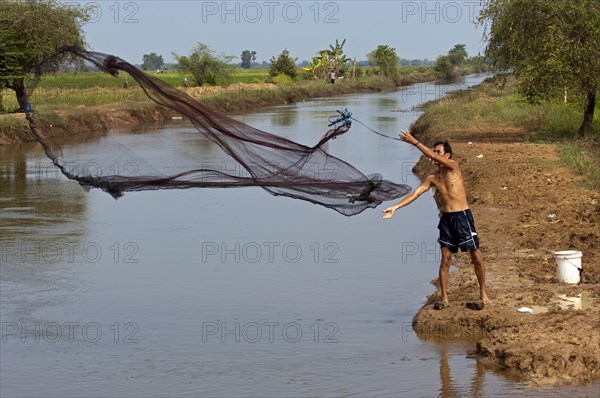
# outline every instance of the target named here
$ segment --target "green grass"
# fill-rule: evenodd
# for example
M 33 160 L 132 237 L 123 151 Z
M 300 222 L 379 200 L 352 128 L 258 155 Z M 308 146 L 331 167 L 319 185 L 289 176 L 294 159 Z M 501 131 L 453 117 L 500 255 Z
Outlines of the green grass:
M 38 109 L 66 109 L 79 106 L 94 106 L 112 104 L 126 105 L 130 103 L 138 103 L 150 102 L 145 94 L 128 74 L 122 73 L 116 78 L 104 72 L 79 72 L 77 73 L 59 73 L 44 76 L 36 87 L 30 100 Z M 236 68 L 231 77 L 231 83 L 263 83 L 268 76 L 268 71 L 264 68 L 248 69 Z M 152 75 L 175 87 L 183 88 L 183 79 L 187 77 L 190 82 L 192 81 L 191 75 L 180 71 L 168 71 L 162 73 L 148 72 Z M 18 107 L 13 90 L 3 89 L 0 93 L 3 97 L 3 104 L 6 109 L 14 109 Z M 129 82 L 129 89 L 122 88 L 126 77 Z
M 557 141 L 577 138 L 579 128 L 582 122 L 583 112 L 583 103 L 564 103 L 560 101 L 544 101 L 538 104 L 527 103 L 523 97 L 517 94 L 514 82 L 509 82 L 502 90 L 494 83 L 485 82 L 476 90 L 464 90 L 452 93 L 446 98 L 426 104 L 427 115 L 418 124 L 429 124 L 429 131 L 435 133 L 446 130 L 467 130 L 504 127 L 513 127 L 522 128 L 529 133 L 530 140 L 539 141 Z M 593 128 L 589 138 L 600 140 L 600 103 L 598 103 L 595 110 Z
M 82 106 L 95 106 L 111 104 L 145 103 L 150 101 L 138 86 L 133 86 L 127 90 L 120 87 L 105 87 L 98 86 L 87 88 L 79 88 L 37 87 L 30 99 L 30 101 L 36 110 L 50 110 L 69 109 Z M 17 106 L 16 98 L 12 92 L 8 90 L 4 90 L 4 105 L 6 109 L 15 109 Z
M 279 85 L 274 88 L 268 87 L 257 89 L 237 89 L 203 97 L 201 101 L 217 110 L 224 111 L 231 111 L 248 109 L 266 105 L 289 103 L 316 98 L 350 93 L 380 91 L 390 88 L 391 82 L 375 77 L 365 77 L 358 79 L 343 79 L 332 85 L 324 81 L 310 80 L 303 80 Z
M 116 78 L 106 73 L 100 72 L 86 72 L 68 73 L 48 74 L 42 78 L 33 92 L 30 101 L 35 108 L 41 110 L 58 110 L 84 106 L 100 106 L 104 105 L 123 106 L 144 104 L 151 102 L 130 75 L 123 73 Z M 249 84 L 256 83 L 263 83 L 269 79 L 268 68 L 255 68 L 249 69 L 235 68 L 228 84 L 243 83 Z M 436 79 L 431 68 L 423 67 L 401 67 L 400 71 L 403 78 L 401 84 L 408 84 L 416 82 Z M 175 87 L 183 88 L 183 81 L 186 77 L 191 84 L 193 80 L 191 74 L 175 70 L 170 70 L 159 74 L 154 72 L 146 72 Z M 384 86 L 394 86 L 390 81 L 381 81 L 376 77 L 364 76 L 358 79 L 359 83 L 354 85 L 361 91 L 361 87 L 368 87 L 382 90 Z M 5 109 L 9 110 L 18 108 L 13 90 L 3 89 L 0 93 L 3 97 L 3 105 Z M 313 80 L 296 79 L 292 85 L 302 86 L 313 84 Z M 123 85 L 126 77 L 129 83 L 129 88 L 124 90 Z M 289 80 L 285 79 L 279 82 L 289 84 Z M 300 91 L 307 91 L 300 87 Z M 352 79 L 344 79 L 345 82 Z
M 600 103 L 596 105 L 592 132 L 588 134 L 584 140 L 578 140 L 578 131 L 581 125 L 583 116 L 583 106 L 582 102 L 565 104 L 561 101 L 543 101 L 537 104 L 528 103 L 517 92 L 514 80 L 510 80 L 502 89 L 494 83 L 485 82 L 475 89 L 451 93 L 448 97 L 428 103 L 424 106 L 426 112 L 413 126 L 413 131 L 420 133 L 427 130 L 427 134 L 435 135 L 446 131 L 496 131 L 504 129 L 520 129 L 527 133 L 529 142 L 551 142 L 560 144 L 562 161 L 577 173 L 583 175 L 586 186 L 600 190 L 600 151 L 597 147 L 600 143 Z
M 403 67 L 399 67 L 400 74 L 401 73 L 405 74 L 420 73 L 424 73 L 428 72 L 433 71 L 432 67 L 426 66 L 401 66 Z
M 586 148 L 580 145 L 572 144 L 563 145 L 560 151 L 560 155 L 562 160 L 566 165 L 579 174 L 583 175 L 585 181 L 585 185 L 593 189 L 600 190 L 600 159 L 598 159 L 598 149 L 594 151 L 594 147 L 586 149 Z M 591 152 L 595 152 L 594 156 Z
M 70 73 L 62 72 L 64 73 L 49 74 L 44 76 L 38 84 L 38 88 L 58 88 L 62 89 L 71 88 L 76 88 L 81 89 L 101 87 L 105 88 L 122 87 L 125 78 L 127 77 L 131 85 L 135 85 L 134 80 L 126 73 L 122 73 L 116 78 L 104 72 L 84 72 Z M 254 83 L 263 82 L 268 75 L 268 70 L 264 68 L 248 69 L 236 68 L 231 75 L 231 79 L 230 83 Z M 182 71 L 170 70 L 159 74 L 154 72 L 145 72 L 160 79 L 173 86 L 183 86 L 183 80 L 186 76 L 191 84 L 192 75 Z
M 269 75 L 268 68 L 257 68 L 249 69 L 237 68 L 232 75 L 233 82 L 248 83 L 262 83 L 266 80 Z

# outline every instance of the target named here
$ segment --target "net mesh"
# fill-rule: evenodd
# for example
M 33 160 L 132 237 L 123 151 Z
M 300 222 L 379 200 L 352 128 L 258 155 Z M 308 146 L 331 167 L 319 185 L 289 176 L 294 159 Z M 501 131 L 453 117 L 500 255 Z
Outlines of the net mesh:
M 199 187 L 260 187 L 272 194 L 303 200 L 325 206 L 347 216 L 355 215 L 369 208 L 373 208 L 385 201 L 398 198 L 410 192 L 410 186 L 385 180 L 378 174 L 365 175 L 348 163 L 327 153 L 325 149 L 328 141 L 347 132 L 350 127 L 349 123 L 343 123 L 327 131 L 315 146 L 305 146 L 288 139 L 252 127 L 216 111 L 159 79 L 145 73 L 129 63 L 115 56 L 89 51 L 74 47 L 64 47 L 55 56 L 62 56 L 66 53 L 91 63 L 103 71 L 116 77 L 120 71 L 128 73 L 154 102 L 178 112 L 195 126 L 196 130 L 190 140 L 209 140 L 219 146 L 239 167 L 226 168 L 214 167 L 215 163 L 199 154 L 183 159 L 179 157 L 156 162 L 142 157 L 128 146 L 117 142 L 111 150 L 103 146 L 103 153 L 82 153 L 82 146 L 70 147 L 58 144 L 44 134 L 36 122 L 36 112 L 28 111 L 27 115 L 32 131 L 53 163 L 67 178 L 77 181 L 86 188 L 99 188 L 118 198 L 126 192 L 162 189 L 179 189 Z M 29 98 L 43 73 L 43 63 L 34 70 L 35 75 L 28 93 Z M 89 168 L 91 156 L 98 167 Z M 123 166 L 114 169 L 115 159 Z M 168 140 L 170 136 L 166 135 L 160 140 Z M 89 157 L 82 161 L 81 156 Z

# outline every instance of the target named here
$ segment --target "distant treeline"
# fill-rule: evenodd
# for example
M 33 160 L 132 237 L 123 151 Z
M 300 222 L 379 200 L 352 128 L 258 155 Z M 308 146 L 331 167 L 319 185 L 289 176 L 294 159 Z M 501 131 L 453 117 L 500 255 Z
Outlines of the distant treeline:
M 426 59 L 408 59 L 400 58 L 400 66 L 433 66 L 436 61 L 425 58 Z M 269 68 L 272 62 L 265 61 L 260 62 L 252 62 L 251 65 L 252 68 Z M 178 68 L 178 63 L 164 63 L 161 69 L 164 70 L 172 70 Z M 366 67 L 370 66 L 369 61 L 365 60 L 359 60 L 356 65 L 358 67 Z M 304 60 L 301 62 L 295 64 L 299 67 L 307 67 L 311 64 L 308 60 Z M 91 65 L 86 65 L 84 70 L 90 71 L 94 71 L 96 70 L 95 66 Z M 148 70 L 148 68 L 144 68 L 141 64 L 135 64 L 135 66 L 143 70 Z M 241 62 L 239 63 L 234 63 L 231 65 L 239 67 L 241 66 Z

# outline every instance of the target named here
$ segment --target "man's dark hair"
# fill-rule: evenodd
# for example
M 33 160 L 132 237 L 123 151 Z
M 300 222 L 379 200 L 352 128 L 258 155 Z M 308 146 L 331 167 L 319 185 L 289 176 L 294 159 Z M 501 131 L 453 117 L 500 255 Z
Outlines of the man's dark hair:
M 439 145 L 443 145 L 444 147 L 444 152 L 450 154 L 450 160 L 452 157 L 452 153 L 453 155 L 452 148 L 449 143 L 448 140 L 444 140 L 442 141 L 436 141 L 433 147 L 435 148 L 435 147 Z

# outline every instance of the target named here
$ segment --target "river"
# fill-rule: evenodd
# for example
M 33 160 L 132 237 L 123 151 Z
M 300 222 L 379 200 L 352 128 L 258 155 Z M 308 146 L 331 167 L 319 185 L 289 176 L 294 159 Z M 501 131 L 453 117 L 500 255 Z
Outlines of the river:
M 98 190 L 87 191 L 59 175 L 36 143 L 16 146 L 0 147 L 1 199 L 0 279 L 2 336 L 0 362 L 0 396 L 92 397 L 217 396 L 407 396 L 570 396 L 589 392 L 586 388 L 535 389 L 484 367 L 475 354 L 475 342 L 447 342 L 442 333 L 421 341 L 411 329 L 412 318 L 434 288 L 429 282 L 438 275 L 437 210 L 430 192 L 385 222 L 380 213 L 391 202 L 349 218 L 309 202 L 273 196 L 260 188 L 172 190 L 129 193 L 117 200 Z M 357 119 L 376 130 L 395 137 L 422 113 L 417 106 L 456 88 L 465 88 L 482 80 L 476 75 L 453 85 L 420 84 L 394 92 L 342 96 L 264 108 L 259 111 L 232 115 L 247 124 L 313 146 L 327 128 L 327 118 L 338 109 L 348 108 Z M 63 146 L 101 157 L 114 144 L 132 147 L 150 164 L 183 164 L 200 156 L 220 168 L 235 167 L 213 143 L 190 144 L 194 131 L 186 121 L 174 121 L 156 129 L 118 130 L 66 139 Z M 420 154 L 413 146 L 381 137 L 355 123 L 349 132 L 329 144 L 329 152 L 367 173 L 380 173 L 385 178 L 415 187 L 420 182 L 410 171 Z

